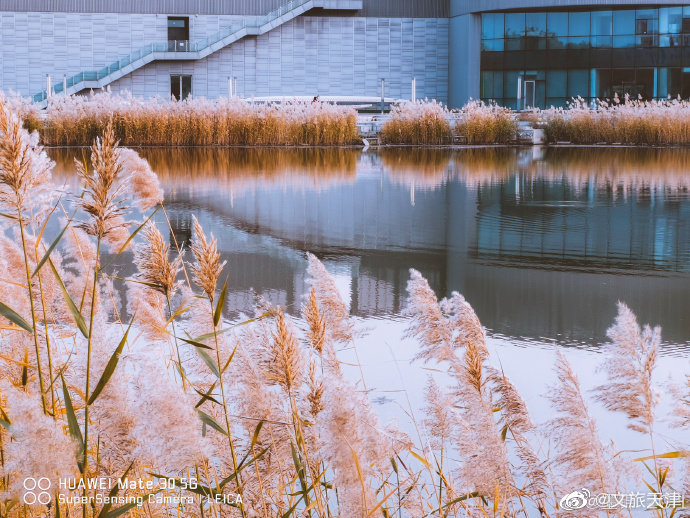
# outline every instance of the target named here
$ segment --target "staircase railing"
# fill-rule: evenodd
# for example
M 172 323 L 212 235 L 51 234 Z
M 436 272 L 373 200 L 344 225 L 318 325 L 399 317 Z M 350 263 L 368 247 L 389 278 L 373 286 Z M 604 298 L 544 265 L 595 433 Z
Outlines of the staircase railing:
M 67 78 L 66 81 L 56 83 L 52 90 L 55 94 L 62 93 L 65 87 L 70 88 L 84 81 L 98 81 L 137 61 L 141 60 L 150 54 L 163 52 L 186 53 L 194 53 L 202 51 L 214 44 L 241 33 L 250 27 L 259 29 L 294 10 L 313 0 L 292 0 L 263 16 L 250 19 L 223 29 L 201 40 L 191 42 L 187 40 L 171 40 L 164 42 L 150 43 L 136 50 L 129 55 L 100 69 L 91 71 L 84 71 Z M 48 93 L 46 89 L 32 96 L 33 102 L 41 102 L 47 99 Z

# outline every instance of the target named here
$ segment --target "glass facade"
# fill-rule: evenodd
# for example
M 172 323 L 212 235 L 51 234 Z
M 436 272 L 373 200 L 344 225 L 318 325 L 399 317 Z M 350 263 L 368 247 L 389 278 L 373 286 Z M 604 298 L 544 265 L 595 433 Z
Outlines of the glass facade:
M 627 94 L 634 98 L 663 99 L 670 97 L 690 98 L 690 5 L 660 8 L 488 13 L 482 14 L 481 71 L 481 97 L 515 109 L 533 107 L 563 106 L 574 97 L 581 97 L 588 101 L 595 99 L 611 99 L 617 94 L 622 98 Z

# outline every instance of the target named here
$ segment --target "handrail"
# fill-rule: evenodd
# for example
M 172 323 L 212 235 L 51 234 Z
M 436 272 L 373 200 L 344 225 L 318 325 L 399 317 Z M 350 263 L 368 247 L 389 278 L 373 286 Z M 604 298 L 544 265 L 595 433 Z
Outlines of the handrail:
M 198 53 L 221 41 L 237 35 L 241 33 L 250 27 L 259 29 L 294 10 L 313 0 L 292 0 L 263 16 L 254 18 L 248 24 L 245 18 L 240 25 L 234 25 L 221 30 L 202 40 L 191 42 L 187 40 L 169 40 L 165 42 L 150 43 L 134 51 L 129 55 L 98 70 L 92 71 L 84 71 L 67 78 L 65 85 L 69 88 L 81 82 L 88 81 L 98 81 L 119 70 L 156 52 L 192 53 Z M 47 91 L 44 90 L 32 97 L 33 102 L 41 102 L 47 99 Z M 57 94 L 63 92 L 64 82 L 58 82 L 51 90 Z

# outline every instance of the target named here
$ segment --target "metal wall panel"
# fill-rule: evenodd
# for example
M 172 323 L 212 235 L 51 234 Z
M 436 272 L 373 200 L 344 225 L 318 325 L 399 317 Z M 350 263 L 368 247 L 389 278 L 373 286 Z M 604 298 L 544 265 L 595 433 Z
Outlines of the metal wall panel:
M 417 96 L 446 102 L 448 98 L 448 19 L 395 18 L 387 19 L 380 18 L 300 17 L 260 36 L 243 39 L 201 60 L 180 62 L 154 62 L 111 84 L 110 89 L 115 92 L 129 90 L 137 97 L 169 96 L 169 74 L 193 74 L 193 95 L 214 98 L 228 95 L 228 77 L 237 79 L 237 93 L 243 97 L 336 95 L 355 96 L 380 96 L 380 78 L 386 79 L 386 96 L 410 99 L 412 78 L 417 77 Z
M 0 11 L 31 12 L 117 13 L 184 14 L 230 15 L 263 15 L 281 6 L 287 0 L 110 0 L 0 0 Z M 364 0 L 363 10 L 353 13 L 357 16 L 386 17 L 449 17 L 449 0 Z

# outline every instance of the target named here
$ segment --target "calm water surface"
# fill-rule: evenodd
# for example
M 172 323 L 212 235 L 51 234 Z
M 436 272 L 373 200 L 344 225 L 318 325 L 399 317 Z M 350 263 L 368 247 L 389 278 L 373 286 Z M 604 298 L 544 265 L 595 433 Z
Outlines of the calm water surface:
M 416 344 L 403 337 L 406 324 L 402 314 L 409 267 L 421 270 L 439 296 L 461 291 L 489 331 L 491 349 L 538 415 L 549 415 L 542 395 L 551 378 L 554 351 L 566 347 L 586 389 L 600 381 L 592 366 L 602 360 L 598 350 L 615 315 L 617 300 L 625 301 L 643 322 L 662 326 L 664 342 L 660 376 L 678 376 L 689 370 L 690 341 L 690 150 L 650 150 L 587 148 L 526 149 L 411 150 L 402 149 L 362 152 L 358 150 L 276 150 L 140 149 L 160 177 L 166 192 L 166 206 L 176 238 L 186 244 L 191 237 L 192 213 L 217 237 L 230 274 L 226 317 L 251 311 L 255 291 L 296 314 L 308 289 L 305 282 L 306 252 L 317 254 L 331 271 L 351 310 L 370 331 L 357 345 L 375 401 L 421 406 L 421 390 L 426 374 L 420 365 L 409 366 Z M 75 150 L 50 150 L 57 164 L 56 176 L 69 175 Z M 381 404 L 383 415 L 396 416 L 394 405 Z M 625 425 L 620 421 L 616 437 L 619 444 Z M 130 257 L 120 267 L 128 273 Z
M 470 302 L 490 333 L 525 341 L 593 346 L 602 341 L 615 314 L 617 300 L 625 301 L 642 321 L 662 325 L 667 350 L 687 351 L 690 335 L 690 150 L 560 148 L 556 149 L 478 149 L 457 151 L 393 149 L 363 153 L 357 150 L 278 150 L 140 149 L 161 178 L 166 192 L 166 206 L 178 241 L 190 240 L 192 213 L 218 238 L 220 249 L 229 266 L 231 296 L 226 307 L 228 316 L 251 309 L 254 291 L 295 311 L 305 295 L 305 252 L 313 252 L 333 271 L 354 315 L 387 320 L 398 318 L 403 308 L 409 267 L 420 270 L 440 297 L 459 290 Z M 75 150 L 50 150 L 59 174 L 70 170 Z

